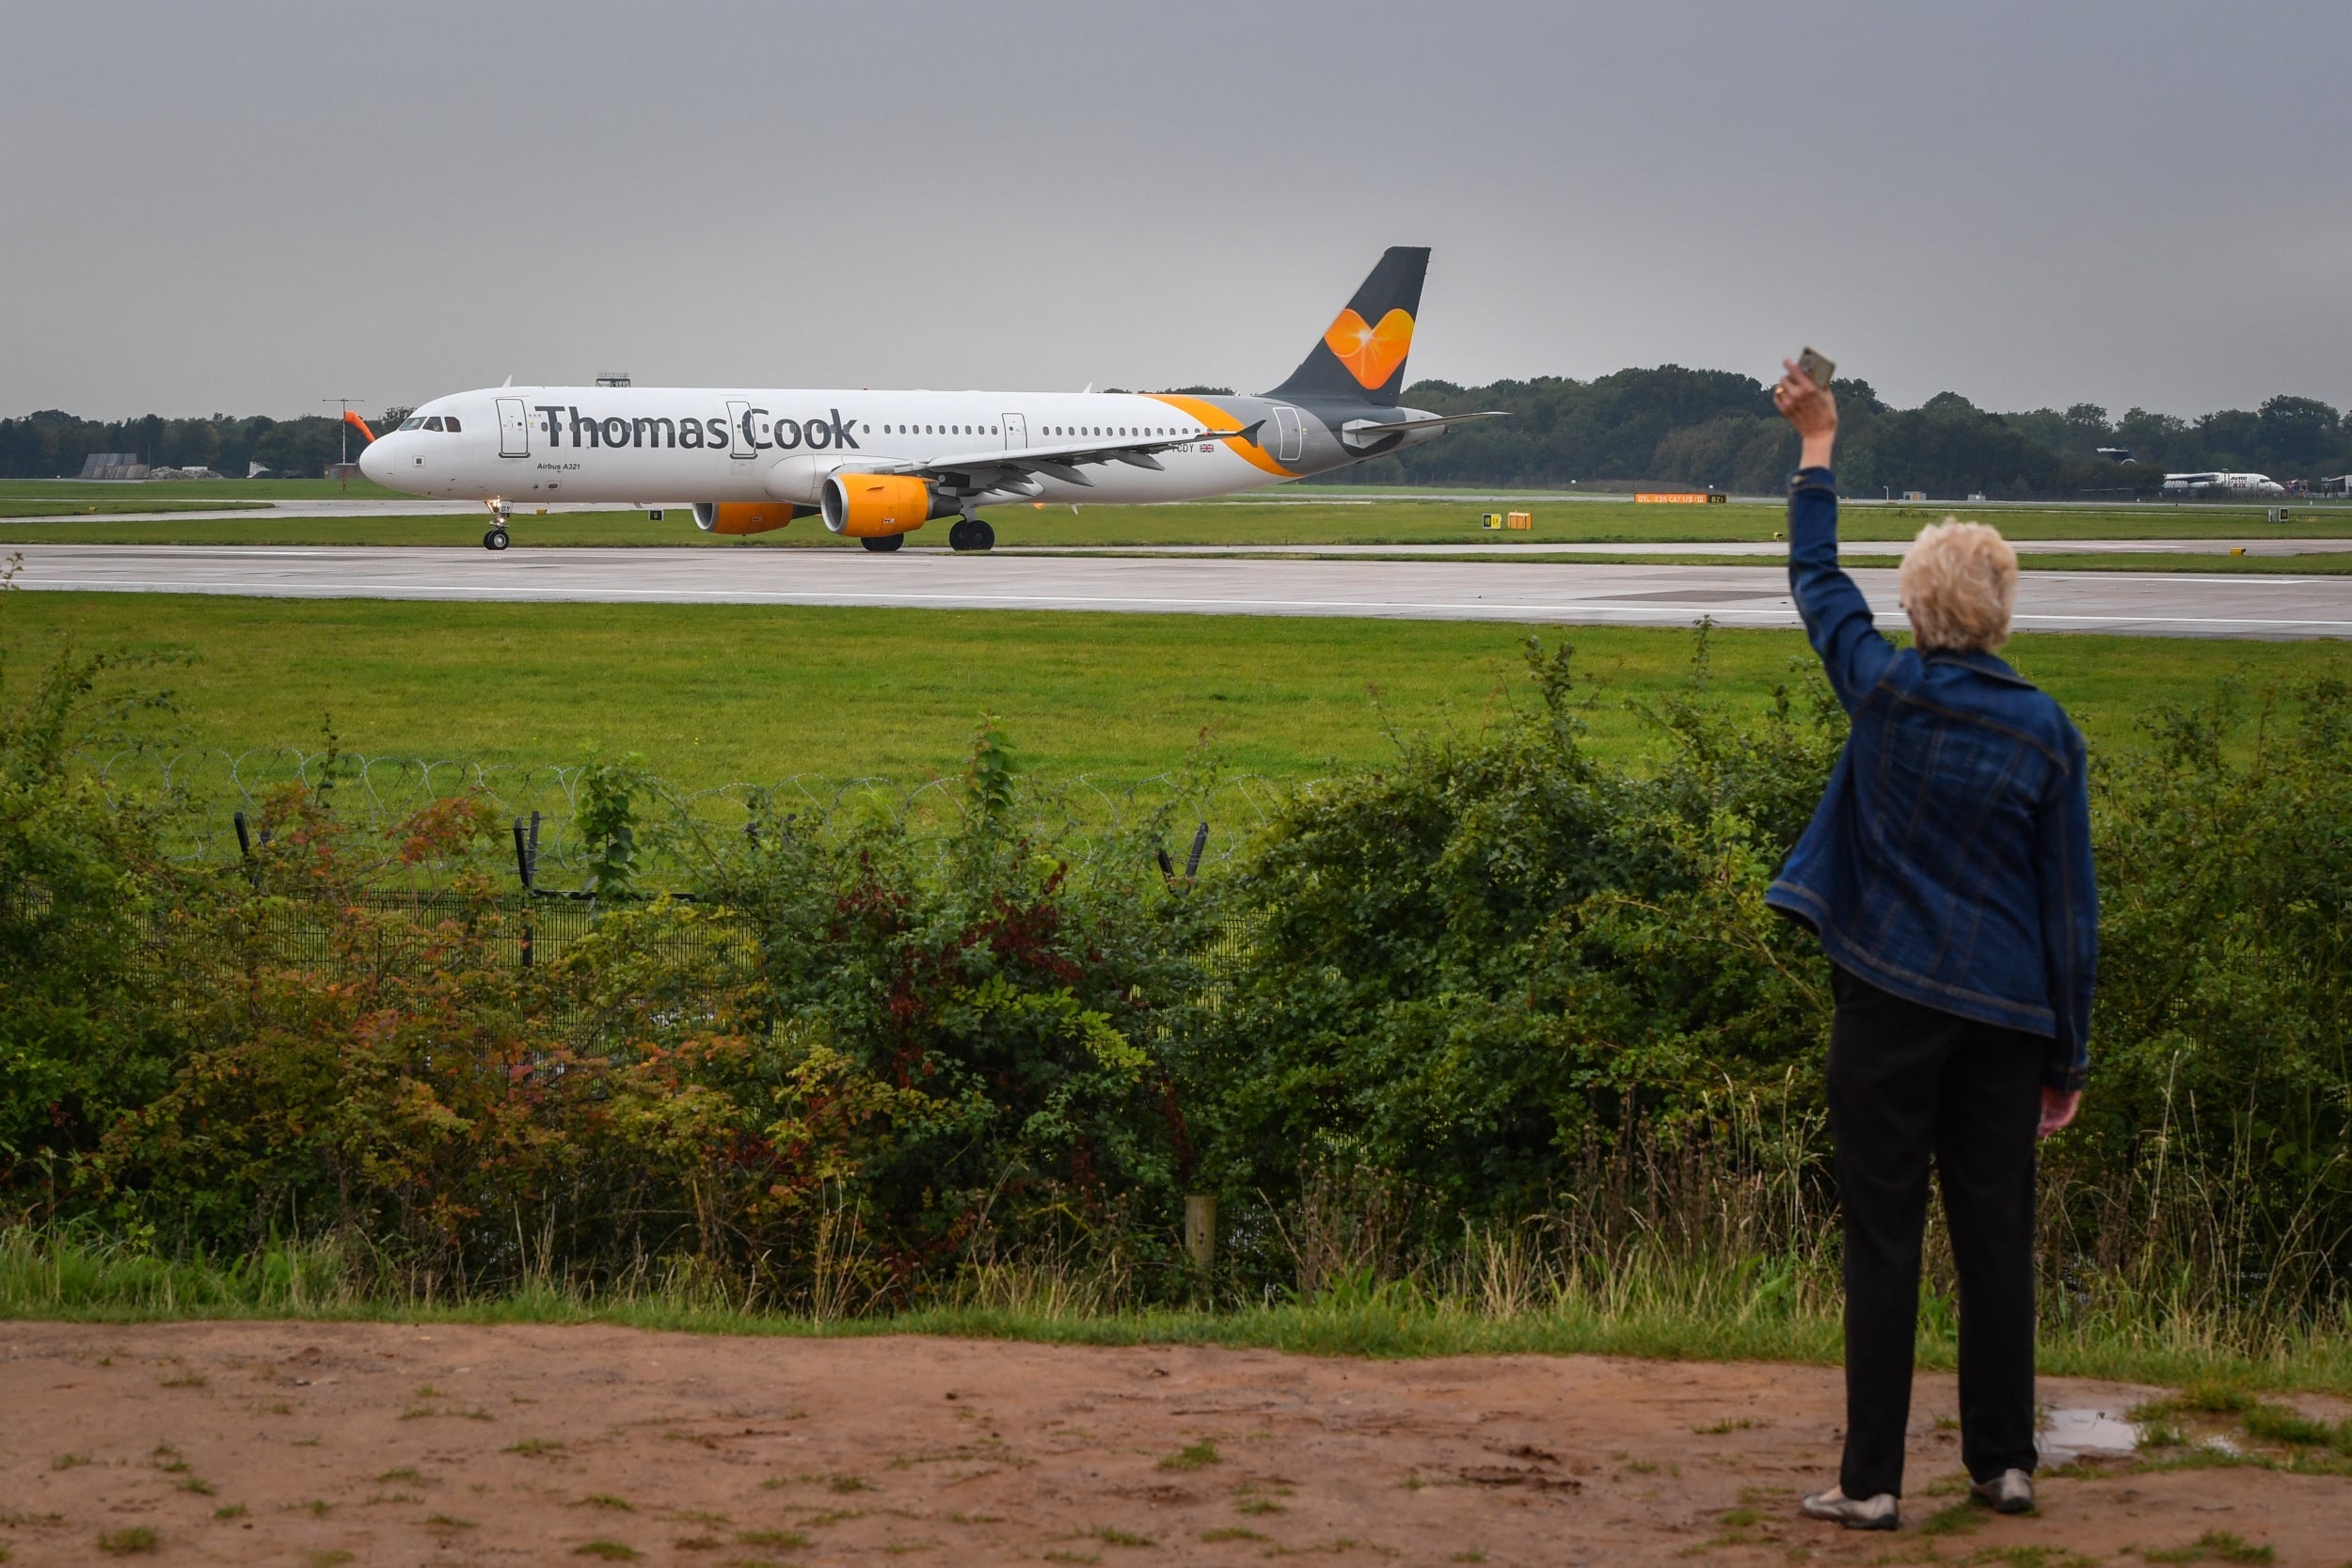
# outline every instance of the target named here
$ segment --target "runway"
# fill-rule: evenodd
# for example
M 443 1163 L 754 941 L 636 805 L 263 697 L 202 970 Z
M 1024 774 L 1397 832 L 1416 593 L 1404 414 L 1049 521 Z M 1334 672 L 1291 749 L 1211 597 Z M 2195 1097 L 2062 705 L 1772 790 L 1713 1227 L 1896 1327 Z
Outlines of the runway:
M 1789 627 L 1799 625 L 1781 566 L 1627 565 L 1491 562 L 970 555 L 921 552 L 538 548 L 495 554 L 472 548 L 79 546 L 24 545 L 19 586 L 32 590 L 463 601 L 818 605 L 928 609 L 1334 616 L 1682 626 L 1706 617 L 1730 626 Z M 2028 572 L 2020 583 L 2018 629 L 2216 638 L 2288 639 L 2352 636 L 2352 577 Z M 1865 567 L 1852 573 L 1880 617 L 1899 626 L 1893 570 Z

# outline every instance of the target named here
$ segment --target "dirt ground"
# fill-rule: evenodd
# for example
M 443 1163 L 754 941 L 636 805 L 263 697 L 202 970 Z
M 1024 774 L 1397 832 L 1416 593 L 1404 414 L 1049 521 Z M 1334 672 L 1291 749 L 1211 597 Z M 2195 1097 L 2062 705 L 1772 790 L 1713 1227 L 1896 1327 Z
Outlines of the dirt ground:
M 2273 1550 L 2279 1563 L 2338 1565 L 2352 1558 L 2352 1481 L 2235 1467 L 2044 1480 L 2041 1515 L 2012 1519 L 1949 1508 L 1957 1458 L 1952 1379 L 1922 1376 L 1915 1407 L 1905 1530 L 1898 1537 L 1846 1532 L 1800 1518 L 1795 1496 L 1834 1476 L 1842 1385 L 1835 1369 L 1533 1356 L 1370 1362 L 1208 1349 L 1092 1349 L 914 1338 L 822 1340 L 704 1338 L 612 1328 L 238 1323 L 126 1327 L 8 1323 L 0 1324 L 0 1534 L 13 1565 L 107 1561 L 151 1549 L 158 1560 L 301 1565 L 638 1560 L 667 1564 L 847 1562 L 1240 1563 L 1290 1555 L 1438 1564 L 2002 1562 L 2032 1568 L 2179 1549 L 2218 1531 Z M 2122 1409 L 2154 1391 L 2053 1379 L 2045 1403 Z

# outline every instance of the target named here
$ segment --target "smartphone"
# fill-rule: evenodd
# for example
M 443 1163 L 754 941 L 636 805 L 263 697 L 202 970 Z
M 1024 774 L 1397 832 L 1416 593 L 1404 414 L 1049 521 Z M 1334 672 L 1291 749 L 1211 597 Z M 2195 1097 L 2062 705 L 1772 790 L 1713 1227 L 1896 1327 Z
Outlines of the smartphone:
M 1835 363 L 1808 345 L 1797 358 L 1797 368 L 1818 387 L 1828 388 L 1835 372 Z

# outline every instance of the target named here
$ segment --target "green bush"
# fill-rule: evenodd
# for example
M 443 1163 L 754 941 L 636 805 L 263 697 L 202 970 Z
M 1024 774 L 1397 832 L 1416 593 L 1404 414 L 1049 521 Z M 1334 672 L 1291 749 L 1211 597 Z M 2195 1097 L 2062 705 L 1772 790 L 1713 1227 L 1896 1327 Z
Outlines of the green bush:
M 158 814 L 140 802 L 111 800 L 89 771 L 74 764 L 77 748 L 111 739 L 136 702 L 122 690 L 112 660 L 68 647 L 24 686 L 0 662 L 0 1191 L 35 1214 L 58 1212 L 80 1161 L 119 1116 L 151 1100 L 169 1081 L 177 1050 L 167 994 L 153 983 L 152 953 L 187 891 L 187 881 L 160 852 Z M 0 607 L 8 598 L 6 576 L 0 574 Z
M 1730 715 L 1705 698 L 1703 638 L 1692 694 L 1652 712 L 1667 748 L 1655 772 L 1607 768 L 1583 752 L 1567 649 L 1528 656 L 1538 701 L 1477 738 L 1407 742 L 1394 763 L 1296 794 L 1277 816 L 1227 895 L 1251 933 L 1195 1078 L 1215 1132 L 1220 1179 L 1239 1193 L 1281 1191 L 1295 1184 L 1302 1163 L 1368 1164 L 1426 1190 L 1439 1213 L 1509 1217 L 1548 1205 L 1593 1141 L 1648 1126 L 1669 1138 L 1704 1135 L 1730 1101 L 1807 1095 L 1827 1017 L 1827 968 L 1808 937 L 1765 910 L 1761 894 L 1811 812 L 1842 736 L 1842 718 L 1818 681 L 1756 718 Z

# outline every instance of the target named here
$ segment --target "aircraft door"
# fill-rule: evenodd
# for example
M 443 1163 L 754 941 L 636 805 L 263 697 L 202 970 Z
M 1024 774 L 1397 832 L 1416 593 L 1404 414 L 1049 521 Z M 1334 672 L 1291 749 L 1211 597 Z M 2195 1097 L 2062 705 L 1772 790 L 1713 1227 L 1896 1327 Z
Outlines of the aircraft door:
M 1000 416 L 1003 432 L 1004 445 L 1007 450 L 1025 450 L 1029 444 L 1025 414 L 1007 413 Z
M 499 398 L 496 402 L 501 436 L 501 457 L 526 457 L 530 455 L 529 426 L 523 399 Z
M 1278 405 L 1273 409 L 1278 437 L 1277 461 L 1287 463 L 1297 461 L 1303 453 L 1303 431 L 1298 409 L 1286 405 Z
M 748 427 L 751 406 L 747 401 L 728 401 L 726 404 L 730 436 L 731 457 L 749 460 L 756 454 Z

